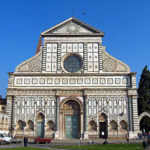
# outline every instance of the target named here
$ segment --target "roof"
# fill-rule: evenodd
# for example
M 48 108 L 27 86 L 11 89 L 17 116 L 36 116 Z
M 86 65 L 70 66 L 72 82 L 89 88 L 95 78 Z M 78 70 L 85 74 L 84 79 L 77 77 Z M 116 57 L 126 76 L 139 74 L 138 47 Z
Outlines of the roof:
M 102 31 L 95 28 L 81 21 L 74 17 L 72 17 L 52 27 L 41 33 L 42 36 L 51 36 L 56 35 L 54 36 L 58 35 L 60 36 L 63 35 L 94 35 L 103 37 L 104 36 L 104 32 L 102 32 Z M 68 28 L 69 27 L 72 25 L 77 26 L 78 30 L 79 29 L 78 31 L 77 30 L 73 30 L 73 27 L 72 30 L 73 32 L 70 32 Z M 74 31 L 77 31 L 77 32 L 76 32 Z
M 5 106 L 6 102 L 6 98 L 0 98 L 0 104 L 4 104 Z

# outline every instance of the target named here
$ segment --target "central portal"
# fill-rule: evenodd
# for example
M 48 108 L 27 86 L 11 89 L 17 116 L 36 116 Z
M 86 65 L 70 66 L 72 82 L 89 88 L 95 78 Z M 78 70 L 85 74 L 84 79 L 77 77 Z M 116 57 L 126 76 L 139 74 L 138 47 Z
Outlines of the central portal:
M 79 139 L 81 136 L 81 127 L 80 123 L 81 125 L 80 108 L 80 103 L 79 105 L 78 101 L 74 100 L 69 100 L 65 101 L 62 105 L 62 107 L 60 111 L 61 113 L 60 119 L 62 123 L 60 126 L 61 126 L 62 132 L 62 137 L 64 138 L 75 139 Z
M 65 128 L 66 138 L 73 138 L 78 139 L 79 137 L 79 116 L 72 115 L 74 116 L 65 116 Z

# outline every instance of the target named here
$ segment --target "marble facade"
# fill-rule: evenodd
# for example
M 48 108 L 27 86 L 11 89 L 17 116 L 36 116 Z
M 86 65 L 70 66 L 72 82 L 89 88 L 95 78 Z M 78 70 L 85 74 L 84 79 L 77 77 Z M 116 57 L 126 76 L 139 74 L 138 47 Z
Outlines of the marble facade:
M 108 54 L 102 44 L 102 39 L 104 35 L 104 32 L 94 28 L 75 18 L 71 17 L 65 21 L 41 33 L 41 37 L 43 42 L 35 56 L 23 62 L 17 66 L 15 72 L 9 74 L 9 79 L 7 93 L 7 113 L 10 118 L 8 124 L 10 130 L 14 136 L 21 136 L 26 133 L 29 137 L 34 137 L 41 134 L 45 137 L 52 137 L 56 139 L 73 138 L 100 138 L 103 133 L 101 126 L 104 122 L 107 129 L 108 137 L 125 136 L 128 132 L 131 137 L 138 132 L 139 128 L 138 124 L 137 101 L 136 73 L 130 72 L 130 68 L 124 63 Z M 64 64 L 68 57 L 80 66 L 77 69 L 72 62 Z M 67 123 L 67 119 L 73 119 Z M 37 132 L 40 127 L 41 133 Z M 68 130 L 70 126 L 72 129 Z M 71 71 L 76 69 L 76 71 Z

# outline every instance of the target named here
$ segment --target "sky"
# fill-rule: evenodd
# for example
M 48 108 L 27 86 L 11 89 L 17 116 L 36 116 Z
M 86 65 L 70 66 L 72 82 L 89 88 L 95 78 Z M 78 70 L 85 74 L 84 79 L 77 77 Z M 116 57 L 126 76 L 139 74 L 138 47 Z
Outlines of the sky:
M 6 89 L 8 85 L 8 72 L 14 72 L 17 65 L 29 58 L 34 56 L 38 42 L 39 37 L 40 33 L 53 26 L 73 16 L 86 23 L 104 32 L 105 32 L 102 45 L 106 47 L 106 51 L 113 56 L 124 62 L 130 66 L 132 72 L 137 72 L 137 87 L 138 87 L 140 76 L 143 69 L 146 65 L 150 68 L 150 0 L 0 0 L 0 58 L 0 93 L 4 98 L 6 95 Z

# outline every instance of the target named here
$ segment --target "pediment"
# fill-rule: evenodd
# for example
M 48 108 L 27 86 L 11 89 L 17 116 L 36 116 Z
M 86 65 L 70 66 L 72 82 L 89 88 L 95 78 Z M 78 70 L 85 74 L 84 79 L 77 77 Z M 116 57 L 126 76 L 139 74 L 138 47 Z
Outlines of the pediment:
M 90 35 L 88 34 L 92 35 L 91 34 L 95 35 L 94 34 L 102 36 L 104 36 L 104 32 L 101 31 L 92 27 L 89 25 L 73 17 L 70 18 L 59 24 L 41 33 L 42 36 L 51 35 L 66 35 L 70 34 L 81 35 Z

